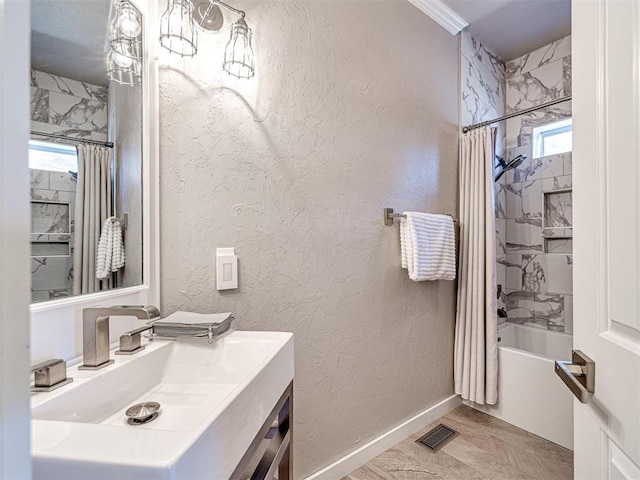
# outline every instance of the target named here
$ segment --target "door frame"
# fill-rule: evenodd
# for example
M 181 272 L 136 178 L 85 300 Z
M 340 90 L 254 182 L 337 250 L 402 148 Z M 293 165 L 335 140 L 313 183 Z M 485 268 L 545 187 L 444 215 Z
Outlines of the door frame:
M 29 311 L 30 293 L 28 232 L 30 223 L 28 154 L 29 110 L 30 16 L 30 2 L 26 0 L 0 0 L 0 393 L 0 477 L 7 479 L 31 479 L 29 382 L 30 374 L 29 333 Z

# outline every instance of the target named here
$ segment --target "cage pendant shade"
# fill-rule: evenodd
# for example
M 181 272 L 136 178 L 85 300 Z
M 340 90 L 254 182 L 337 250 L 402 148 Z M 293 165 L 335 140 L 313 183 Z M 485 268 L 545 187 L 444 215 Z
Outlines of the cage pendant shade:
M 252 32 L 242 17 L 231 26 L 230 39 L 226 46 L 225 50 L 223 68 L 227 73 L 238 78 L 249 78 L 253 77 L 255 72 L 254 57 L 254 53 L 252 47 Z
M 194 56 L 197 52 L 197 32 L 192 17 L 192 13 L 193 5 L 191 0 L 168 0 L 167 9 L 161 18 L 160 27 L 160 40 L 161 46 L 173 53 L 183 56 Z
M 131 86 L 140 85 L 142 81 L 141 62 L 139 58 L 135 58 L 123 55 L 113 50 L 109 53 L 108 66 L 108 74 L 110 79 L 118 83 Z
M 142 78 L 141 68 L 142 52 L 141 27 L 141 15 L 129 1 L 122 0 L 117 3 L 114 18 L 111 25 L 110 36 L 110 50 L 108 60 L 108 75 L 110 79 L 118 83 L 132 86 L 141 84 Z

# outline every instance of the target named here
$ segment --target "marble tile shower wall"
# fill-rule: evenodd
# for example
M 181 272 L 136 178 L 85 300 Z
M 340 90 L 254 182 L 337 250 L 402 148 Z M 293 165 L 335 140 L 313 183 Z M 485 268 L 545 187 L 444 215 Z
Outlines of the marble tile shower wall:
M 99 86 L 31 69 L 30 81 L 31 91 L 31 128 L 36 131 L 102 141 L 107 141 L 107 101 L 108 91 L 107 87 Z
M 71 224 L 74 212 L 76 181 L 68 173 L 42 170 L 31 170 L 32 230 L 32 255 L 31 259 L 32 287 L 32 302 L 44 301 L 72 295 L 73 270 Z M 107 141 L 107 107 L 108 89 L 103 87 L 31 69 L 30 81 L 31 91 L 31 129 L 40 132 L 58 134 L 78 138 Z
M 497 226 L 500 239 L 498 261 L 505 269 L 504 281 L 506 286 L 504 298 L 508 321 L 559 331 L 572 332 L 572 250 L 571 245 L 572 205 L 572 152 L 532 159 L 532 130 L 536 126 L 571 117 L 571 104 L 567 102 L 508 120 L 506 131 L 506 155 L 509 159 L 524 153 L 528 158 L 522 165 L 506 174 L 504 184 L 497 185 Z M 513 112 L 571 94 L 571 38 L 565 37 L 542 48 L 506 63 L 506 112 Z M 543 194 L 555 190 L 561 190 L 556 194 Z
M 477 123 L 504 115 L 505 108 L 505 62 L 485 47 L 467 32 L 463 31 L 461 35 L 461 72 L 462 76 L 461 87 L 462 102 L 461 123 L 465 125 Z
M 32 252 L 31 262 L 32 302 L 36 302 L 69 296 L 72 294 L 73 274 L 72 220 L 75 209 L 76 180 L 67 173 L 32 169 L 31 174 L 32 226 L 31 232 Z
M 504 61 L 489 50 L 467 32 L 463 31 L 461 35 L 460 51 L 461 57 L 461 125 L 470 125 L 502 116 L 505 112 L 505 78 L 506 66 Z M 502 156 L 505 146 L 505 124 L 499 124 L 498 129 L 497 153 Z M 506 282 L 506 268 L 503 262 L 497 262 L 497 281 L 504 289 Z M 503 225 L 497 222 L 497 240 L 500 251 L 504 251 L 505 238 Z M 502 309 L 506 308 L 506 297 L 503 293 L 498 300 L 498 308 Z M 503 206 L 496 198 L 496 217 L 504 218 L 500 211 Z M 499 182 L 502 187 L 505 183 L 504 176 Z M 505 322 L 504 318 L 499 318 L 499 323 Z M 501 187 L 497 192 L 503 192 Z

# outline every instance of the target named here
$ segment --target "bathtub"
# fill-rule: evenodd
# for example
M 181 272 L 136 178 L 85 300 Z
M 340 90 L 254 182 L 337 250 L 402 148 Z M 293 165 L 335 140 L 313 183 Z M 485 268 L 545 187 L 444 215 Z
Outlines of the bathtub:
M 498 353 L 499 361 L 498 392 L 498 403 L 493 406 L 468 403 L 468 405 L 569 449 L 573 449 L 573 395 L 554 371 L 554 360 L 571 360 L 572 336 L 568 334 L 515 324 L 505 323 L 500 326 L 498 331 L 499 343 Z

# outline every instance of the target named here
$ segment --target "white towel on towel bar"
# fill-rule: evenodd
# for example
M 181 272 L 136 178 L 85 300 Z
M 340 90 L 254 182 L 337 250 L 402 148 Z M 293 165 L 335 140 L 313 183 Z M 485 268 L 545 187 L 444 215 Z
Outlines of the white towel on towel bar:
M 401 260 L 402 268 L 408 269 L 409 276 L 413 281 L 455 280 L 456 273 L 455 230 L 453 220 L 449 215 L 430 214 L 417 212 L 404 212 L 400 227 L 401 251 Z
M 116 271 L 125 265 L 125 254 L 123 241 L 121 224 L 118 218 L 114 216 L 106 219 L 103 226 L 98 245 L 96 260 L 96 278 L 102 280 L 106 279 L 111 273 Z

